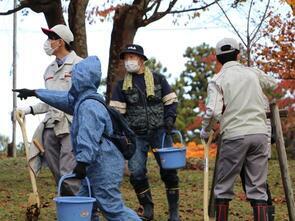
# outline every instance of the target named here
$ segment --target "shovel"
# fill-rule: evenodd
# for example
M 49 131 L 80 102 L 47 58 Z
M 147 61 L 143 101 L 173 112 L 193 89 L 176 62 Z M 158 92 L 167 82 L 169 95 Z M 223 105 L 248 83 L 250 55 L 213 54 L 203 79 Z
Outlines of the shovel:
M 209 148 L 211 144 L 213 137 L 214 132 L 212 130 L 209 135 L 209 138 L 207 144 L 204 139 L 201 139 L 202 144 L 204 147 L 204 158 L 205 162 L 204 171 L 204 181 L 203 200 L 203 205 L 204 217 L 204 221 L 209 221 L 208 208 L 208 202 L 209 188 L 208 190 L 209 182 Z
M 31 183 L 33 192 L 29 194 L 29 196 L 26 214 L 27 221 L 37 221 L 40 213 L 40 201 L 37 189 L 36 178 L 34 173 L 28 162 L 29 162 L 28 155 L 29 157 L 29 145 L 26 130 L 25 120 L 25 116 L 21 114 L 23 113 L 18 111 L 16 113 L 16 118 L 20 126 L 22 133 L 23 139 L 26 155 Z

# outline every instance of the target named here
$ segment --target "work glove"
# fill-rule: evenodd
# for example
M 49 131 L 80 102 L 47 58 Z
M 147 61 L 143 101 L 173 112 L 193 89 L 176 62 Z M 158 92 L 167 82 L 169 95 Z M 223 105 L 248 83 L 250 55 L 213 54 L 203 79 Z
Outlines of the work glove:
M 86 176 L 86 168 L 89 164 L 82 162 L 80 162 L 78 161 L 76 166 L 73 171 L 74 174 L 76 174 L 76 177 L 79 179 L 84 179 Z
M 18 97 L 22 100 L 23 99 L 28 99 L 26 98 L 36 96 L 35 90 L 33 90 L 22 88 L 24 89 L 14 89 L 11 91 L 16 92 L 20 93 L 16 96 Z
M 202 128 L 200 134 L 201 139 L 207 140 L 209 137 L 209 132 L 206 132 L 204 128 Z
M 165 125 L 166 133 L 169 134 L 170 134 L 174 127 L 174 118 L 172 117 L 167 117 L 165 120 Z

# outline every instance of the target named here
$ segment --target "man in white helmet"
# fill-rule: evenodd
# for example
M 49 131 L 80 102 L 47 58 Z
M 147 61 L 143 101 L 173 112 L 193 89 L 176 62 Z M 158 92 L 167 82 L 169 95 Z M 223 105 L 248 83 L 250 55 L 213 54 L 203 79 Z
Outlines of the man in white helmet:
M 253 210 L 254 221 L 267 221 L 267 203 L 268 197 L 266 191 L 267 165 L 269 148 L 268 143 L 265 107 L 265 97 L 262 89 L 268 89 L 275 88 L 276 84 L 275 80 L 260 70 L 245 66 L 237 62 L 239 51 L 239 45 L 237 41 L 231 38 L 225 38 L 217 43 L 216 50 L 216 55 L 217 59 L 222 65 L 222 70 L 208 83 L 208 95 L 206 105 L 206 110 L 202 123 L 201 138 L 208 139 L 209 132 L 216 121 L 220 121 L 221 133 L 221 142 L 217 170 L 217 179 L 214 191 L 216 211 L 216 220 L 221 221 L 228 221 L 228 216 L 229 202 L 233 199 L 234 195 L 233 188 L 235 180 L 240 173 L 244 165 L 245 177 L 245 187 L 247 198 L 251 203 Z
M 41 114 L 46 113 L 45 117 L 42 123 L 44 123 L 44 128 L 42 138 L 45 151 L 45 158 L 50 169 L 54 176 L 56 183 L 62 175 L 71 173 L 76 164 L 76 161 L 72 152 L 72 148 L 69 129 L 72 121 L 72 117 L 42 102 L 35 105 L 17 109 L 24 114 Z M 55 56 L 54 60 L 46 69 L 44 76 L 45 85 L 46 89 L 64 91 L 69 90 L 71 86 L 71 72 L 73 65 L 74 65 L 83 59 L 72 50 L 71 44 L 74 40 L 74 37 L 71 31 L 66 25 L 58 24 L 50 29 L 42 28 L 43 33 L 47 35 L 48 39 L 44 42 L 44 51 L 49 56 Z M 73 195 L 77 193 L 80 185 L 78 180 L 66 180 L 62 190 L 62 195 Z

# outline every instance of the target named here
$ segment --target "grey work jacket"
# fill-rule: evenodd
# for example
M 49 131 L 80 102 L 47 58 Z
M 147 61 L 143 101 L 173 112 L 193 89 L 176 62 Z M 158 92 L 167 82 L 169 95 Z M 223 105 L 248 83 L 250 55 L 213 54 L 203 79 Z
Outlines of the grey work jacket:
M 83 59 L 77 55 L 73 50 L 69 55 L 67 55 L 66 59 L 63 64 L 59 68 L 56 59 L 48 66 L 44 74 L 45 88 L 50 90 L 67 91 L 71 88 L 71 71 L 74 65 Z M 69 133 L 69 125 L 72 121 L 72 117 L 42 102 L 32 106 L 34 114 L 39 114 L 46 113 L 45 117 L 43 121 L 46 128 L 53 128 L 56 135 L 64 134 Z
M 224 64 L 221 70 L 208 84 L 208 95 L 206 105 L 206 111 L 203 117 L 202 127 L 208 132 L 216 121 L 220 121 L 221 133 L 223 135 L 223 139 L 230 138 L 242 135 L 263 133 L 261 134 L 267 134 L 265 107 L 265 96 L 262 89 L 273 88 L 276 86 L 275 79 L 267 75 L 260 70 L 245 66 L 235 61 L 231 61 Z

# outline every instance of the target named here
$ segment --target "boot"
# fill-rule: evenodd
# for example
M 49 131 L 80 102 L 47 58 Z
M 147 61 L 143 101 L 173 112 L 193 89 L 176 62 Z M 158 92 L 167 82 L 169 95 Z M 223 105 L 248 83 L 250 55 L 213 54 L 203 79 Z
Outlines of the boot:
M 216 221 L 228 221 L 228 217 L 229 203 L 230 200 L 228 199 L 216 199 L 215 202 L 216 219 Z
M 145 221 L 152 220 L 153 220 L 153 215 L 154 217 L 153 210 L 154 205 L 153 203 L 150 189 L 147 189 L 141 193 L 137 194 L 137 197 L 139 202 L 141 206 L 138 210 L 138 214 L 141 219 Z
M 260 200 L 252 200 L 251 204 L 253 208 L 254 221 L 268 221 L 267 208 L 268 207 L 266 201 Z
M 268 221 L 274 221 L 275 219 L 275 207 L 272 205 L 268 205 L 267 209 L 268 217 Z
M 179 189 L 177 188 L 170 188 L 172 189 L 167 189 L 166 192 L 168 202 L 169 210 L 169 217 L 168 221 L 180 221 L 179 216 Z

